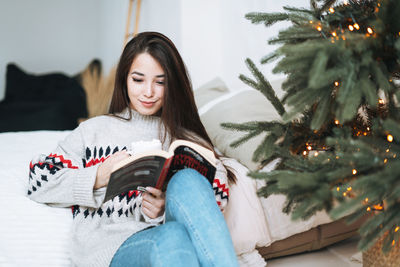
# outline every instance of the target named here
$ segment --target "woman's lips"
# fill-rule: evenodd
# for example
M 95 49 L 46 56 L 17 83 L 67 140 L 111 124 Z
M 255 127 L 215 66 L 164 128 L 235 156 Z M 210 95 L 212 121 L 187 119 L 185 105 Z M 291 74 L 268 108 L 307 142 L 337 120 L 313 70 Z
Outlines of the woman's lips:
M 151 108 L 156 102 L 157 101 L 140 101 L 143 106 L 147 108 Z

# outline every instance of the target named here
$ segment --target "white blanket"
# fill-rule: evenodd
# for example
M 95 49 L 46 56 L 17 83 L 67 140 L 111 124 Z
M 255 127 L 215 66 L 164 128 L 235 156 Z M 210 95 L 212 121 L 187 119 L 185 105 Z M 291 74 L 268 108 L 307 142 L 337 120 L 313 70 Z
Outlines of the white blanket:
M 4 133 L 0 134 L 0 201 L 1 205 L 0 220 L 0 266 L 70 266 L 69 251 L 69 235 L 72 218 L 70 209 L 64 209 L 54 208 L 32 201 L 26 197 L 26 188 L 29 170 L 29 163 L 34 154 L 41 153 L 46 153 L 55 148 L 58 141 L 68 134 L 68 130 L 64 132 L 48 131 L 37 131 L 33 132 Z

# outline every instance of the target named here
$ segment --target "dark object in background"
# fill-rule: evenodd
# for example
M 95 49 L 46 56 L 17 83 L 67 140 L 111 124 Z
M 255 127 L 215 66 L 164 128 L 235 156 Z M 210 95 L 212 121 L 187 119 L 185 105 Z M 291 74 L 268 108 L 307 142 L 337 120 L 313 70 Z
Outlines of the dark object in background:
M 42 130 L 70 130 L 77 127 L 79 118 L 87 117 L 86 98 L 85 92 L 77 80 L 60 73 L 54 73 L 39 75 L 27 74 L 13 63 L 7 65 L 6 84 L 5 99 L 0 104 L 0 132 Z

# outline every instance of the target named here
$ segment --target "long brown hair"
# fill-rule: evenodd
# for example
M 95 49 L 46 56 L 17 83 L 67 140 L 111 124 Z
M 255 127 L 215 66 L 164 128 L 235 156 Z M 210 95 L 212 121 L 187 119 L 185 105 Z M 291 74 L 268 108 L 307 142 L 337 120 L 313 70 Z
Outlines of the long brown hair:
M 137 35 L 127 43 L 121 55 L 117 68 L 115 79 L 115 86 L 110 106 L 109 113 L 115 115 L 129 107 L 130 102 L 127 87 L 127 79 L 131 65 L 137 55 L 143 53 L 147 53 L 153 57 L 161 66 L 165 73 L 164 86 L 164 97 L 160 115 L 162 123 L 166 130 L 164 136 L 161 137 L 164 143 L 167 133 L 172 140 L 184 139 L 199 143 L 213 149 L 212 142 L 205 129 L 200 119 L 195 102 L 192 86 L 186 67 L 177 49 L 171 40 L 162 34 L 157 32 L 142 32 Z M 228 169 L 228 176 L 230 181 L 236 180 L 232 174 Z M 197 140 L 196 136 L 208 143 Z M 131 112 L 129 118 L 131 118 Z

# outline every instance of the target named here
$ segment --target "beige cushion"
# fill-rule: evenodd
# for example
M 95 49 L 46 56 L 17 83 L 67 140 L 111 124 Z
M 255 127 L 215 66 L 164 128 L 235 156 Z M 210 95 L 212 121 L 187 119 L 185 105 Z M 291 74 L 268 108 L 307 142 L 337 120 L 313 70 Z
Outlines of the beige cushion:
M 256 137 L 235 148 L 229 145 L 247 133 L 243 132 L 238 132 L 223 129 L 219 124 L 226 122 L 239 123 L 253 121 L 268 121 L 279 120 L 280 117 L 266 97 L 259 92 L 253 89 L 245 90 L 227 93 L 223 95 L 218 99 L 214 99 L 211 103 L 199 110 L 202 121 L 213 143 L 221 153 L 228 157 L 234 158 L 251 170 L 255 170 L 259 167 L 258 163 L 252 161 L 252 155 L 265 136 L 265 134 Z
M 217 77 L 203 85 L 195 90 L 194 90 L 196 106 L 200 109 L 206 104 L 210 102 L 215 99 L 216 99 L 225 94 L 229 91 L 227 87 L 223 81 L 218 77 Z

